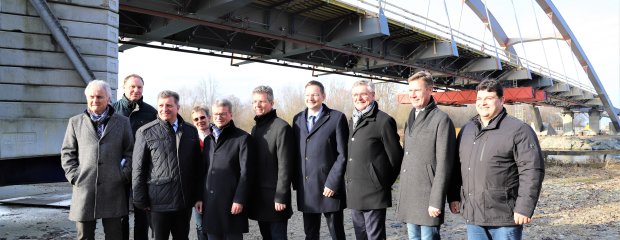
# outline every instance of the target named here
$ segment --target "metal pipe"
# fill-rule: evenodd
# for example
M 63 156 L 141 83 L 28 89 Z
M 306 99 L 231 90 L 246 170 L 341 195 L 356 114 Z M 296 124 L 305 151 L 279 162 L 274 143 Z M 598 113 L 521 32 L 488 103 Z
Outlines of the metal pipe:
M 42 0 L 30 0 L 30 2 L 50 31 L 54 39 L 61 47 L 83 80 L 86 84 L 95 78 L 93 72 L 89 69 L 87 64 L 71 41 L 69 37 L 60 24 L 58 20 L 51 11 L 46 1 Z

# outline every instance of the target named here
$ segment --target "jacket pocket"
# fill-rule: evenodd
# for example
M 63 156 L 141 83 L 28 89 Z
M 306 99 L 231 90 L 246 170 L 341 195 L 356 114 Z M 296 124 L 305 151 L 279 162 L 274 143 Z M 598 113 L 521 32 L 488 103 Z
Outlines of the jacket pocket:
M 484 217 L 488 220 L 504 220 L 509 221 L 513 219 L 514 199 L 509 195 L 507 190 L 503 189 L 490 189 L 484 192 L 484 202 L 485 212 Z
M 380 182 L 378 177 L 376 173 L 373 165 L 371 164 L 373 163 L 369 163 L 367 169 L 368 167 L 368 171 L 370 178 L 371 181 L 375 187 L 375 189 L 380 189 L 381 187 L 381 182 Z
M 163 178 L 153 179 L 148 182 L 148 186 L 149 200 L 152 206 L 170 203 L 172 198 L 171 195 L 175 193 L 173 190 L 173 185 L 172 178 L 168 177 L 169 178 Z
M 426 164 L 426 168 L 429 181 L 430 185 L 432 186 L 434 178 L 434 171 L 431 164 Z

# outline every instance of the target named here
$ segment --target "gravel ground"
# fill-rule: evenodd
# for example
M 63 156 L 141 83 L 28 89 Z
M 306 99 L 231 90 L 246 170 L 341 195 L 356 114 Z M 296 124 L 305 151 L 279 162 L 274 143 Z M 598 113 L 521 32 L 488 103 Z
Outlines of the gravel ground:
M 524 227 L 524 239 L 620 239 L 620 164 L 560 165 L 548 164 L 540 200 L 532 223 Z M 17 239 L 75 239 L 75 228 L 73 223 L 67 219 L 69 209 L 18 206 L 0 204 L 0 240 Z M 459 215 L 447 214 L 445 223 L 442 227 L 441 234 L 444 239 L 466 239 L 465 223 Z M 0 198 L 16 197 L 13 190 L 19 188 L 21 192 L 36 192 L 67 191 L 67 184 L 42 184 L 38 185 L 0 187 Z M 387 219 L 387 239 L 406 239 L 406 225 L 395 220 L 395 208 L 389 208 Z M 289 239 L 304 239 L 302 215 L 296 211 L 289 223 Z M 354 235 L 349 211 L 345 210 L 345 229 L 348 239 L 354 239 Z M 245 239 L 261 239 L 256 223 L 250 220 L 250 233 L 244 235 Z M 329 235 L 323 221 L 321 239 L 329 239 Z M 98 226 L 98 239 L 104 239 L 101 226 Z M 195 231 L 191 230 L 190 239 L 195 239 Z M 393 196 L 398 196 L 396 190 Z

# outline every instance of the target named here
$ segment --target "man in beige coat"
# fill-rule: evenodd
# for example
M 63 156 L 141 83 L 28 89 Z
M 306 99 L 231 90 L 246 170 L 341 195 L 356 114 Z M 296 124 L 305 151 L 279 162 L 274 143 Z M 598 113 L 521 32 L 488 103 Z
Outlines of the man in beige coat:
M 128 118 L 114 113 L 114 109 L 108 104 L 111 97 L 111 89 L 105 81 L 95 80 L 89 83 L 85 91 L 87 103 L 87 109 L 82 113 L 70 118 L 61 150 L 61 162 L 67 179 L 73 186 L 72 199 L 70 208 L 69 219 L 76 222 L 78 239 L 95 239 L 95 233 L 96 219 L 102 219 L 106 239 L 121 239 L 121 217 L 128 214 L 127 197 L 124 186 L 131 180 L 131 159 L 133 148 L 133 136 L 131 126 Z

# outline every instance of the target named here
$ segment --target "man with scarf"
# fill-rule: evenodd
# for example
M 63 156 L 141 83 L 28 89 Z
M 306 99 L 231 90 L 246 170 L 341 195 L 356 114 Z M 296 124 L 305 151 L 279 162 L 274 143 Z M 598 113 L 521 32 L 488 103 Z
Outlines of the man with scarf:
M 73 186 L 72 197 L 69 215 L 69 219 L 76 222 L 77 234 L 77 239 L 95 239 L 96 219 L 102 219 L 106 239 L 120 239 L 122 235 L 121 224 L 121 217 L 128 215 L 127 195 L 124 191 L 124 186 L 130 181 L 133 144 L 133 137 L 129 121 L 126 117 L 116 114 L 113 108 L 108 104 L 112 94 L 110 87 L 105 81 L 93 80 L 87 85 L 85 92 L 87 103 L 86 111 L 73 117 L 69 121 L 61 150 L 61 163 L 67 179 Z
M 455 157 L 456 145 L 455 128 L 448 115 L 438 108 L 432 96 L 433 84 L 432 75 L 428 72 L 422 71 L 415 74 L 408 79 L 409 90 L 408 95 L 413 107 L 407 120 L 404 132 L 404 146 L 405 154 L 403 160 L 400 178 L 400 191 L 397 212 L 397 219 L 407 224 L 409 239 L 418 239 L 431 240 L 440 239 L 439 231 L 444 219 L 444 209 L 450 174 Z
M 357 240 L 378 239 L 386 239 L 385 223 L 386 217 L 386 208 L 392 206 L 391 188 L 397 177 L 400 169 L 403 152 L 397 132 L 397 126 L 395 120 L 384 112 L 379 110 L 375 97 L 375 91 L 374 84 L 364 79 L 353 83 L 352 94 L 354 108 L 351 121 L 349 125 L 348 158 L 346 168 L 345 179 L 347 195 L 347 207 L 351 209 L 352 219 Z
M 131 124 L 132 132 L 134 137 L 136 131 L 145 124 L 156 119 L 157 115 L 157 111 L 150 105 L 143 101 L 143 90 L 144 82 L 142 77 L 136 74 L 132 74 L 125 77 L 123 85 L 124 94 L 120 100 L 112 104 L 113 107 L 118 114 L 128 117 Z M 134 208 L 134 240 L 148 240 L 148 226 L 149 228 L 147 213 L 139 208 Z M 123 240 L 129 240 L 129 217 L 125 215 L 122 219 L 123 229 Z M 130 186 L 128 183 L 127 192 L 131 193 Z

